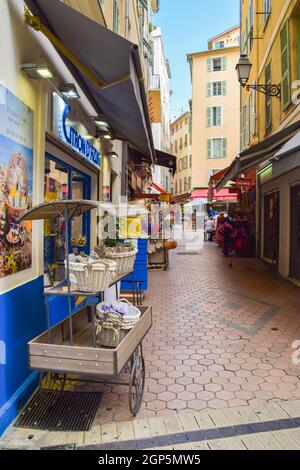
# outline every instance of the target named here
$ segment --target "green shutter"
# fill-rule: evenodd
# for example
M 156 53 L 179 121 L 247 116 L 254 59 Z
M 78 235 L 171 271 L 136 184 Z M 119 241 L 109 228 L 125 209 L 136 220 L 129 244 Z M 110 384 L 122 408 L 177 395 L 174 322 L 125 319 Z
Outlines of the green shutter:
M 227 57 L 222 57 L 221 59 L 221 63 L 222 71 L 226 71 L 227 69 Z
M 270 96 L 266 95 L 265 100 L 265 129 L 268 130 L 272 125 L 272 99 Z M 265 83 L 267 84 L 271 84 L 272 80 L 271 75 L 271 62 L 269 62 L 265 69 Z
M 281 50 L 281 63 L 282 81 L 281 85 L 282 91 L 282 101 L 283 109 L 287 108 L 291 101 L 291 95 L 290 84 L 291 80 L 290 73 L 290 55 L 289 32 L 289 25 L 287 21 L 280 34 Z
M 208 58 L 207 61 L 207 70 L 208 74 L 210 71 L 211 73 L 213 68 L 212 65 L 212 58 Z
M 220 106 L 219 105 L 216 109 L 216 124 L 217 126 L 221 126 L 222 124 L 222 107 Z
M 212 83 L 207 83 L 207 97 L 211 97 L 212 95 Z
M 207 127 L 211 127 L 212 123 L 211 114 L 212 108 L 208 107 L 207 110 Z
M 226 81 L 222 81 L 222 95 L 226 95 L 227 93 L 227 83 Z
M 223 149 L 222 154 L 225 159 L 227 156 L 227 139 L 225 138 L 221 139 L 223 140 Z
M 210 158 L 212 157 L 212 143 L 211 139 L 208 139 L 207 142 L 207 157 Z

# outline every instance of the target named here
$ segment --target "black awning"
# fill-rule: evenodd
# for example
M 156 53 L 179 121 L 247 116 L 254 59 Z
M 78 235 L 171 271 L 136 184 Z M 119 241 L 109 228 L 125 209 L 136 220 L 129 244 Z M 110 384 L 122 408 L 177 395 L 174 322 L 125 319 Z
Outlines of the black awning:
M 281 147 L 295 135 L 300 128 L 300 120 L 296 122 L 278 132 L 265 139 L 261 142 L 240 153 L 231 164 L 221 180 L 216 185 L 216 189 L 218 190 L 225 186 L 229 181 L 243 173 L 257 167 L 263 163 L 269 161 L 278 152 Z
M 174 156 L 165 152 L 155 149 L 155 158 L 154 162 L 156 165 L 168 168 L 172 171 L 173 175 L 176 173 L 177 169 L 177 158 Z M 144 155 L 136 149 L 130 148 L 130 153 L 134 160 L 137 162 L 143 161 L 152 164 L 152 162 L 149 157 L 148 157 Z
M 159 150 L 155 150 L 156 156 L 156 165 L 168 168 L 172 171 L 173 175 L 176 173 L 177 167 L 177 159 L 176 157 L 172 155 Z
M 25 0 L 32 14 L 38 17 L 42 23 L 63 45 L 97 81 L 104 83 L 115 81 L 114 85 L 104 88 L 99 87 L 81 68 L 74 64 L 68 55 L 55 45 L 58 52 L 74 77 L 99 115 L 103 114 L 107 116 L 115 138 L 128 141 L 142 152 L 150 156 L 153 162 L 155 158 L 154 147 L 143 76 L 138 47 L 127 40 L 95 22 L 58 0 Z

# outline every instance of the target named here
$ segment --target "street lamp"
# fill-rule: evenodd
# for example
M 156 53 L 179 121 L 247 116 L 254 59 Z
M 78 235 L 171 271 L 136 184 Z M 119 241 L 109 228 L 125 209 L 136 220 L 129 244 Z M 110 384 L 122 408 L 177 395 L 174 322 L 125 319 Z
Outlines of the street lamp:
M 239 82 L 241 86 L 246 88 L 247 92 L 248 90 L 253 89 L 266 95 L 275 97 L 281 101 L 281 84 L 247 84 L 252 66 L 246 54 L 241 54 L 239 61 L 236 66 L 236 70 Z

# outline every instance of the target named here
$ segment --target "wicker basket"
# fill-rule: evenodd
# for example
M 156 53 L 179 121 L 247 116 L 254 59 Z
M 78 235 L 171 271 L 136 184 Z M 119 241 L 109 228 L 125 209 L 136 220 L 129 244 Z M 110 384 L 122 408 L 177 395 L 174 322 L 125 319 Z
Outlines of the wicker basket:
M 109 259 L 113 260 L 117 263 L 116 272 L 117 275 L 123 274 L 132 271 L 134 266 L 136 255 L 138 252 L 138 250 L 133 250 L 135 251 L 117 253 L 106 251 L 105 253 L 105 257 Z
M 124 309 L 128 311 L 125 316 L 115 312 L 105 312 L 102 308 L 105 302 L 98 305 L 97 308 L 96 322 L 97 326 L 97 341 L 99 346 L 114 348 L 121 342 L 128 332 L 130 330 L 135 326 L 141 315 L 141 311 L 125 300 L 118 302 L 113 302 L 116 304 L 124 303 L 128 305 Z
M 91 263 L 87 263 L 69 262 L 70 272 L 70 279 L 72 287 L 79 291 L 86 292 L 100 292 L 106 290 L 109 286 L 112 280 L 116 267 L 116 263 L 108 263 L 108 260 L 98 260 Z

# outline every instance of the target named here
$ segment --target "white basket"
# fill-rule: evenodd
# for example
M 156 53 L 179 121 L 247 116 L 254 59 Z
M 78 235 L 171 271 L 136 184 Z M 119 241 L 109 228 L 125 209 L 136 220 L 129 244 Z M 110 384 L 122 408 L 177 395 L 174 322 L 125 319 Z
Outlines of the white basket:
M 118 314 L 114 312 L 111 312 L 114 315 L 119 315 L 122 321 L 121 328 L 127 330 L 132 329 L 137 322 L 140 318 L 141 314 L 140 310 L 125 299 L 123 299 L 120 301 L 110 302 L 110 304 L 115 305 L 122 304 L 122 306 L 125 311 L 125 315 Z M 109 312 L 103 311 L 102 307 L 109 302 L 103 302 L 98 304 L 96 308 L 97 313 L 97 317 L 101 323 L 101 321 L 105 321 L 110 312 Z
M 117 263 L 116 272 L 117 276 L 118 275 L 133 271 L 136 255 L 138 252 L 137 248 L 136 250 L 129 252 L 125 252 L 117 253 L 106 251 L 105 254 L 105 258 L 107 258 L 113 260 Z
M 98 261 L 87 263 L 80 263 L 69 261 L 70 273 L 70 277 L 71 287 L 79 291 L 86 292 L 100 292 L 106 290 L 109 286 L 111 282 L 116 269 L 116 263 L 110 262 L 107 260 L 96 260 Z

